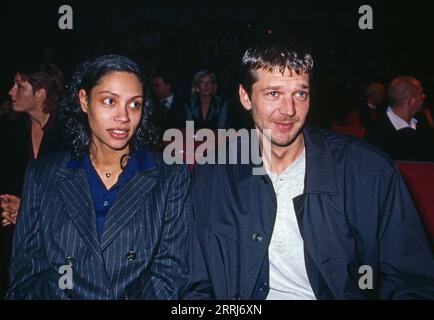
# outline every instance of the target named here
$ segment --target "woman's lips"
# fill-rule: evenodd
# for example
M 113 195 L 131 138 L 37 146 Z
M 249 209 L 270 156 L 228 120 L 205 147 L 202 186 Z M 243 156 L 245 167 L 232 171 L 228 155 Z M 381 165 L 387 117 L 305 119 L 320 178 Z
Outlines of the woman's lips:
M 110 136 L 114 138 L 115 139 L 124 139 L 128 137 L 129 130 L 127 129 L 108 129 L 107 131 L 109 132 Z

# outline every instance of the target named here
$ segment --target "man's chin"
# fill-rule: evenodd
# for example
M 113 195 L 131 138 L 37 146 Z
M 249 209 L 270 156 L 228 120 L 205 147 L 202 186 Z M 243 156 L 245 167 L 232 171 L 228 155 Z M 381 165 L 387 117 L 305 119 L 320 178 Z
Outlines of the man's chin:
M 281 139 L 276 139 L 272 138 L 271 141 L 272 145 L 279 147 L 287 147 L 294 143 L 297 139 L 300 133 L 300 132 L 295 133 L 297 134 L 291 134 L 290 136 L 279 138 Z

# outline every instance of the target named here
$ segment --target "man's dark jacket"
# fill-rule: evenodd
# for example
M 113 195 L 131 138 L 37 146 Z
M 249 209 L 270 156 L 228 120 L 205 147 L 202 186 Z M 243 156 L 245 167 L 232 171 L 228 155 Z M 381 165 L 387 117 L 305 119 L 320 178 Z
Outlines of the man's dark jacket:
M 392 161 L 378 149 L 359 139 L 312 128 L 303 128 L 306 153 L 306 172 L 304 193 L 292 199 L 304 244 L 305 260 L 308 277 L 317 299 L 378 299 L 434 298 L 434 261 L 432 252 L 416 209 L 400 174 Z M 269 264 L 267 254 L 272 234 L 276 212 L 276 198 L 272 183 L 267 175 L 252 175 L 253 164 L 195 166 L 191 191 L 194 213 L 194 236 L 192 240 L 192 273 L 196 287 L 186 298 L 191 299 L 209 298 L 226 299 L 265 299 L 268 293 Z M 369 286 L 368 273 L 364 266 L 370 266 L 373 272 L 372 282 L 373 288 L 364 290 L 359 287 Z

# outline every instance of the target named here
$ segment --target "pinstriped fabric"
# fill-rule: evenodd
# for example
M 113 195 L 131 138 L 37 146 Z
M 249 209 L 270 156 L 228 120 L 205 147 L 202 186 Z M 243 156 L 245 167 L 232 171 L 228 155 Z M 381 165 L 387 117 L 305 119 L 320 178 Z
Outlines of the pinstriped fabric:
M 86 175 L 83 170 L 66 168 L 69 158 L 68 154 L 62 153 L 49 156 L 31 163 L 27 171 L 23 196 L 14 235 L 11 268 L 11 287 L 7 295 L 8 299 L 179 299 L 180 290 L 185 285 L 188 272 L 187 259 L 187 236 L 190 214 L 186 212 L 189 181 L 189 171 L 183 166 L 167 166 L 157 157 L 157 167 L 139 172 L 122 187 L 115 202 L 108 213 L 100 243 L 97 237 L 95 214 Z M 72 263 L 74 286 L 72 290 L 62 290 L 59 286 L 59 268 L 67 262 Z

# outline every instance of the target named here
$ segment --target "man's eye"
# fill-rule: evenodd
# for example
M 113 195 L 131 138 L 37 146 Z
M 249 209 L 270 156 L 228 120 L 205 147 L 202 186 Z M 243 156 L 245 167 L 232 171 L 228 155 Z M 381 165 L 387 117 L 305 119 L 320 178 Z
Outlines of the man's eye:
M 305 91 L 299 91 L 296 93 L 297 97 L 304 99 L 306 99 L 308 97 L 308 93 Z
M 107 105 L 112 105 L 114 104 L 114 100 L 111 98 L 107 98 L 103 100 L 103 103 Z
M 267 95 L 267 96 L 274 97 L 278 97 L 279 93 L 276 91 L 270 91 L 272 92 L 268 92 Z
M 141 108 L 142 104 L 142 103 L 138 101 L 135 101 L 131 102 L 129 106 L 131 107 L 129 108 L 136 109 Z

